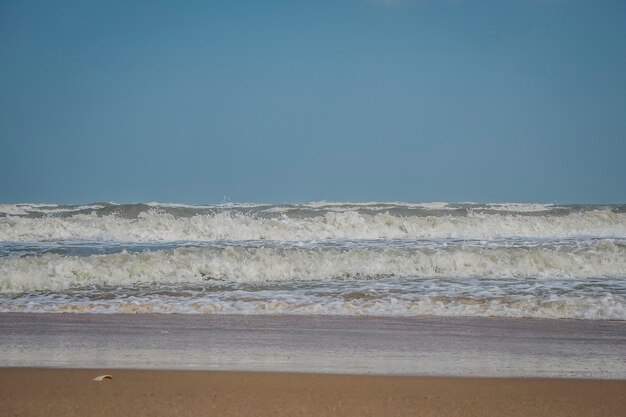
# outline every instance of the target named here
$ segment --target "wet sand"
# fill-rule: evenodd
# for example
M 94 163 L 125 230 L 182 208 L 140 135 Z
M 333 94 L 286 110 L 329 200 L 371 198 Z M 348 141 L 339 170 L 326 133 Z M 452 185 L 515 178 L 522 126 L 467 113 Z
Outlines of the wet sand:
M 267 371 L 359 374 L 524 377 L 540 377 L 626 379 L 626 363 L 624 356 L 626 341 L 626 323 L 615 321 L 421 317 L 405 318 L 308 316 L 142 315 L 41 314 L 22 314 L 2 313 L 0 317 L 0 367 L 32 367 Z
M 626 416 L 626 381 L 567 379 L 504 379 L 437 377 L 420 377 L 275 373 L 184 371 L 137 371 L 101 369 L 86 370 L 3 368 L 0 372 L 0 409 L 3 416 L 166 416 L 284 416 L 305 415 L 328 416 L 455 416 L 615 416 Z M 91 379 L 103 373 L 111 373 L 114 379 L 96 382 Z

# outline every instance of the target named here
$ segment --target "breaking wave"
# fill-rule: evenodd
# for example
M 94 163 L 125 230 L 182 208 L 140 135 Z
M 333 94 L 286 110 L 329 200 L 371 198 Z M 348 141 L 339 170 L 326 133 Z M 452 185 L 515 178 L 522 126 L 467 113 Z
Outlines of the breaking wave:
M 302 241 L 333 239 L 469 239 L 528 238 L 621 237 L 626 236 L 626 213 L 606 209 L 573 212 L 563 215 L 530 215 L 518 213 L 477 213 L 472 211 L 459 215 L 440 214 L 436 215 L 420 215 L 394 214 L 390 212 L 363 213 L 359 210 L 337 211 L 323 211 L 314 215 L 298 213 L 284 214 L 269 217 L 254 213 L 231 210 L 180 216 L 154 209 L 148 209 L 128 218 L 117 215 L 75 214 L 65 216 L 33 217 L 6 216 L 0 218 L 0 241 L 65 241 L 72 240 L 156 242 L 160 241 L 263 240 Z
M 425 248 L 409 250 L 396 248 L 362 248 L 358 249 L 324 248 L 305 249 L 272 247 L 248 247 L 236 246 L 221 248 L 206 247 L 198 248 L 181 248 L 158 251 L 133 253 L 126 252 L 78 257 L 49 254 L 34 256 L 0 258 L 0 292 L 23 292 L 37 290 L 61 290 L 94 285 L 131 285 L 161 283 L 186 283 L 221 282 L 253 284 L 258 283 L 279 282 L 283 283 L 342 279 L 373 280 L 395 277 L 427 278 L 431 277 L 450 278 L 478 277 L 483 278 L 610 278 L 623 277 L 626 270 L 626 245 L 623 241 L 603 240 L 580 246 L 492 247 L 457 245 L 439 248 Z
M 180 313 L 187 314 L 292 314 L 489 316 L 626 320 L 626 205 L 597 206 L 587 205 L 368 202 L 356 203 L 317 202 L 281 205 L 228 203 L 202 206 L 155 203 L 126 204 L 98 203 L 83 205 L 28 204 L 0 204 L 0 312 Z

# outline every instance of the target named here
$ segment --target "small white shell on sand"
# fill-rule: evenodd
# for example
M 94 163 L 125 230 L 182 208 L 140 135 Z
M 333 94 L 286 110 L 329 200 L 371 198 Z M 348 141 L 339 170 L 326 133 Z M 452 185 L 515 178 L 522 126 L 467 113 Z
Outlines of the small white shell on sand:
M 114 378 L 110 375 L 106 374 L 107 375 L 102 375 L 98 376 L 92 380 L 96 381 L 101 381 L 105 379 L 112 379 Z

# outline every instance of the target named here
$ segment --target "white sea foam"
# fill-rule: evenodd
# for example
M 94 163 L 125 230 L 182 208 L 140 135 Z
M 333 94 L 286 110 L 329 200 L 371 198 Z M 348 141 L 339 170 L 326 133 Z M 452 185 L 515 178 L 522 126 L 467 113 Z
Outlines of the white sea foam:
M 462 209 L 484 209 L 514 213 L 545 212 L 560 208 L 552 204 L 524 203 L 492 203 L 488 204 L 466 203 L 430 202 L 422 203 L 394 202 L 380 202 L 374 201 L 361 203 L 318 201 L 317 202 L 275 205 L 263 203 L 245 203 L 227 202 L 216 204 L 200 204 L 168 203 L 154 202 L 130 204 L 108 203 L 97 203 L 81 205 L 33 204 L 29 203 L 11 204 L 0 204 L 0 215 L 23 216 L 38 214 L 50 215 L 101 209 L 105 207 L 115 207 L 122 211 L 126 208 L 142 205 L 148 207 L 158 209 L 182 209 L 214 211 L 221 211 L 227 209 L 236 210 L 259 209 L 271 213 L 287 213 L 291 211 L 308 210 L 319 212 L 328 211 L 340 212 L 362 210 L 379 211 L 393 209 L 407 210 L 418 209 L 437 212 L 444 211 L 456 211 Z
M 28 209 L 27 208 L 22 206 L 23 205 L 7 204 L 0 204 L 0 214 L 10 215 L 15 216 L 19 216 L 28 215 L 29 213 Z
M 511 212 L 527 213 L 538 212 L 544 212 L 548 211 L 553 210 L 558 207 L 552 204 L 539 204 L 517 203 L 494 203 L 485 205 L 491 210 Z
M 61 312 L 84 313 L 166 313 L 189 314 L 301 314 L 401 316 L 482 316 L 626 320 L 626 297 L 608 293 L 592 295 L 576 290 L 578 282 L 556 292 L 554 287 L 526 286 L 525 290 L 511 291 L 493 284 L 487 289 L 476 286 L 460 294 L 454 287 L 454 283 L 444 282 L 438 284 L 426 281 L 421 291 L 398 288 L 378 288 L 351 290 L 338 285 L 333 288 L 276 290 L 226 290 L 207 292 L 189 290 L 181 291 L 170 290 L 135 292 L 129 296 L 124 288 L 109 292 L 105 298 L 98 291 L 91 295 L 87 290 L 81 296 L 53 293 L 42 293 L 28 296 L 8 298 L 0 296 L 0 312 Z M 525 287 L 517 283 L 516 288 Z M 486 299 L 485 291 L 491 295 Z
M 460 245 L 448 248 L 408 250 L 388 248 L 377 248 L 346 250 L 329 248 L 305 249 L 265 247 L 181 248 L 150 252 L 130 253 L 124 252 L 113 254 L 78 257 L 49 254 L 38 256 L 0 258 L 0 292 L 21 292 L 37 290 L 61 290 L 90 285 L 130 285 L 160 283 L 199 283 L 210 281 L 243 283 L 296 282 L 337 279 L 373 280 L 386 277 L 430 277 L 453 278 L 473 277 L 494 278 L 513 277 L 524 278 L 569 277 L 574 278 L 623 277 L 626 270 L 626 244 L 608 240 L 581 247 L 520 247 L 486 248 Z
M 530 238 L 571 237 L 626 237 L 626 214 L 607 210 L 593 210 L 559 216 L 532 216 L 524 215 L 472 213 L 462 216 L 402 216 L 384 212 L 376 214 L 362 214 L 356 211 L 330 212 L 318 216 L 298 217 L 281 216 L 274 218 L 266 218 L 231 210 L 185 217 L 179 217 L 154 209 L 138 213 L 137 218 L 123 218 L 113 215 L 102 216 L 78 214 L 67 217 L 54 217 L 34 218 L 9 216 L 0 218 L 0 241 L 41 241 L 64 240 L 121 241 L 238 240 L 307 240 L 338 239 L 418 239 L 423 238 L 494 239 L 514 237 Z
M 54 204 L 0 204 L 0 215 L 17 216 L 26 216 L 34 214 L 51 215 L 55 215 L 65 213 L 70 213 L 88 210 L 96 210 L 104 208 L 104 206 L 96 204 L 68 206 L 61 206 Z

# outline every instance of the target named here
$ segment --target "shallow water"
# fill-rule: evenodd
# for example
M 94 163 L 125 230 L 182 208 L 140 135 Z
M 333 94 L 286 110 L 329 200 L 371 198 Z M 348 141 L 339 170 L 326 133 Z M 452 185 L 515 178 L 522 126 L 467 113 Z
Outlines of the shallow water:
M 504 319 L 499 318 L 419 317 L 407 318 L 393 317 L 288 316 L 121 314 L 114 315 L 74 314 L 9 314 L 0 314 L 0 366 L 95 368 L 176 369 L 312 372 L 366 374 L 443 375 L 468 376 L 595 378 L 626 379 L 626 363 L 623 358 L 623 347 L 626 343 L 626 323 L 619 321 Z

